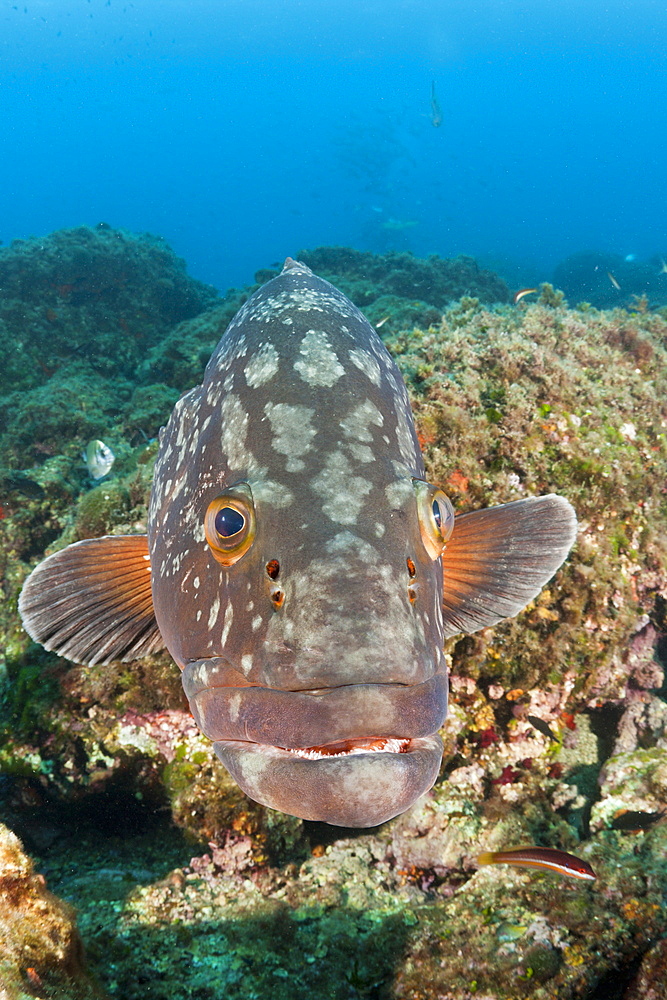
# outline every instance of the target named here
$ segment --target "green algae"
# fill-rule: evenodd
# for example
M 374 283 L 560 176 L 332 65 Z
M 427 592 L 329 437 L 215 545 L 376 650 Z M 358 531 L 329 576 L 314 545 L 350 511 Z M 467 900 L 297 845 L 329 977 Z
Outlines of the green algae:
M 217 297 L 213 289 L 187 276 L 185 266 L 161 238 L 146 234 L 139 236 L 101 224 L 94 228 L 82 227 L 59 231 L 41 239 L 15 240 L 0 253 L 0 391 L 29 389 L 46 382 L 56 371 L 81 358 L 99 374 L 132 376 L 148 348 L 160 341 L 162 334 L 182 320 L 196 315 Z
M 127 520 L 130 508 L 130 501 L 129 492 L 121 482 L 113 481 L 101 485 L 82 495 L 77 507 L 76 524 L 76 533 L 79 539 L 93 538 L 108 534 L 114 526 Z
M 664 867 L 651 862 L 664 847 L 664 834 L 637 858 L 633 845 L 618 835 L 596 837 L 585 854 L 599 873 L 599 884 L 584 886 L 545 874 L 486 869 L 465 880 L 424 889 L 393 864 L 383 836 L 340 837 L 322 853 L 280 869 L 255 866 L 239 871 L 197 857 L 166 872 L 164 866 L 176 857 L 167 838 L 162 860 L 155 853 L 156 840 L 129 835 L 100 846 L 91 841 L 52 856 L 43 863 L 50 882 L 68 899 L 77 900 L 80 927 L 92 962 L 110 994 L 129 1000 L 143 996 L 187 998 L 273 996 L 295 999 L 360 996 L 415 999 L 440 995 L 463 1000 L 472 988 L 500 999 L 585 996 L 606 969 L 651 941 L 664 925 L 661 902 L 667 876 Z M 499 942 L 499 929 L 504 925 L 525 927 L 524 933 Z M 605 927 L 605 935 L 589 932 L 594 926 Z
M 424 260 L 404 252 L 392 252 L 382 255 L 339 247 L 321 247 L 313 250 L 300 251 L 298 257 L 316 273 L 337 285 L 360 307 L 365 308 L 383 295 L 394 295 L 406 300 L 419 300 L 439 308 L 464 296 L 476 296 L 478 300 L 487 303 L 509 301 L 507 285 L 492 272 L 482 269 L 473 258 L 463 255 L 447 260 L 434 255 Z
M 665 422 L 662 404 L 667 389 L 664 341 L 667 328 L 661 316 L 593 313 L 584 321 L 558 303 L 517 309 L 476 309 L 461 328 L 458 310 L 446 311 L 439 327 L 402 335 L 389 344 L 408 379 L 415 370 L 415 359 L 426 360 L 434 372 L 427 382 L 412 378 L 413 398 L 430 476 L 452 494 L 459 510 L 515 499 L 532 492 L 560 491 L 572 501 L 582 523 L 578 546 L 558 579 L 552 609 L 557 619 L 542 618 L 527 634 L 521 620 L 497 628 L 493 642 L 505 660 L 504 674 L 510 682 L 545 680 L 542 664 L 571 662 L 586 695 L 609 667 L 617 647 L 627 641 L 641 610 L 655 613 L 654 586 L 643 587 L 666 563 L 664 536 L 657 527 L 665 512 Z M 469 671 L 471 642 L 461 639 L 453 657 L 464 656 Z

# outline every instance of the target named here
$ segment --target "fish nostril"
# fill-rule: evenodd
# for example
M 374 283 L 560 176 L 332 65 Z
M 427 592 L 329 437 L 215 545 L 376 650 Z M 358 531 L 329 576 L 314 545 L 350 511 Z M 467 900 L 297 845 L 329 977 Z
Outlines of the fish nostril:
M 417 594 L 415 589 L 409 586 L 408 591 L 408 596 L 411 603 L 415 603 Z
M 410 579 L 414 579 L 416 575 L 416 568 L 414 562 L 409 556 L 406 561 L 408 572 Z
M 268 561 L 265 568 L 267 574 L 272 580 L 276 580 L 278 578 L 280 570 L 280 565 L 278 561 L 274 559 Z
M 271 599 L 275 609 L 281 608 L 284 602 L 285 597 L 284 592 L 277 588 L 272 590 L 271 595 Z

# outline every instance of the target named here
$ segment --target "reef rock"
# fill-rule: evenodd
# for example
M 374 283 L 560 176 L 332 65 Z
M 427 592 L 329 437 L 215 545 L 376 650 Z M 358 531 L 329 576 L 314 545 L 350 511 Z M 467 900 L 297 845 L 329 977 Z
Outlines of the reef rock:
M 74 909 L 47 890 L 44 877 L 34 870 L 32 861 L 24 852 L 20 841 L 7 827 L 0 825 L 0 997 L 4 1000 L 26 1000 L 30 997 L 56 997 L 60 1000 L 104 1000 L 105 995 L 87 972 L 83 946 L 76 925 Z

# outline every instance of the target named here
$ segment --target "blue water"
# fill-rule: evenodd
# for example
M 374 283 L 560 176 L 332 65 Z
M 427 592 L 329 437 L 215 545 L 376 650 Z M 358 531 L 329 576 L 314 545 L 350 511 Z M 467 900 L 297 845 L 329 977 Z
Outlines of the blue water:
M 0 239 L 45 234 L 57 228 L 97 223 L 162 234 L 187 261 L 190 273 L 221 288 L 251 282 L 254 272 L 306 247 L 340 243 L 378 252 L 408 249 L 419 255 L 469 253 L 518 283 L 544 280 L 561 258 L 581 249 L 667 258 L 666 5 L 658 0 L 363 0 L 3 0 L 0 4 Z M 442 125 L 433 127 L 430 105 L 432 80 L 442 109 Z

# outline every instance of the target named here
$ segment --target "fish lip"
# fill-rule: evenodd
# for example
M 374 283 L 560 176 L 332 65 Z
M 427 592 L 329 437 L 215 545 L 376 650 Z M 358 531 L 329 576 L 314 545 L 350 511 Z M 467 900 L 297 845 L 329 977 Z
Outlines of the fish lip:
M 266 679 L 267 667 L 261 672 L 262 680 L 251 680 L 226 657 L 218 654 L 207 657 L 187 658 L 180 662 L 182 683 L 187 697 L 191 699 L 205 689 L 230 687 L 267 689 L 298 694 L 316 694 L 364 684 L 381 686 L 388 685 L 415 687 L 430 680 L 435 676 L 447 674 L 445 662 L 431 656 L 422 664 L 416 658 L 413 671 L 405 672 L 401 678 L 384 675 L 382 681 L 374 677 L 340 678 L 339 683 L 331 684 L 314 683 L 313 677 L 310 685 L 300 684 L 295 670 L 281 672 L 281 676 L 292 681 L 290 685 L 277 683 L 274 675 L 270 680 Z
M 239 741 L 218 741 L 213 744 L 214 751 L 245 793 L 259 803 L 303 819 L 324 822 L 340 827 L 367 828 L 378 826 L 408 809 L 418 798 L 432 787 L 437 778 L 442 757 L 443 745 L 438 734 L 411 739 L 406 752 L 374 752 L 320 757 L 316 759 L 301 758 L 292 752 L 276 747 Z
M 403 740 L 430 736 L 438 730 L 447 715 L 447 678 L 444 672 L 435 673 L 428 681 L 413 685 L 389 683 L 358 683 L 323 689 L 293 691 L 238 682 L 239 673 L 218 662 L 213 666 L 197 662 L 186 667 L 181 680 L 198 728 L 213 742 L 237 741 L 280 748 L 286 751 L 307 751 L 343 742 L 351 746 L 362 741 L 373 744 L 380 740 L 394 739 Z M 331 755 L 332 750 L 323 750 L 323 755 Z

